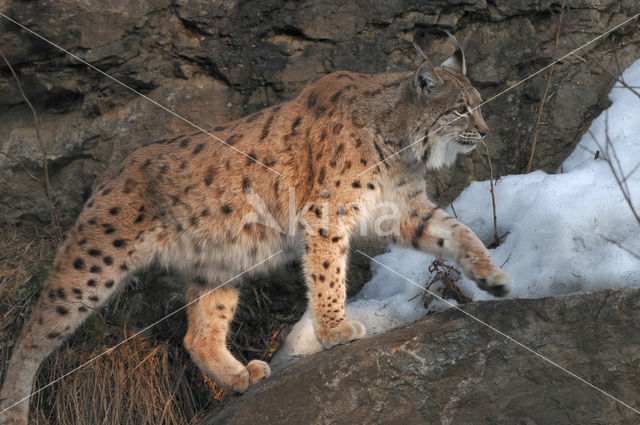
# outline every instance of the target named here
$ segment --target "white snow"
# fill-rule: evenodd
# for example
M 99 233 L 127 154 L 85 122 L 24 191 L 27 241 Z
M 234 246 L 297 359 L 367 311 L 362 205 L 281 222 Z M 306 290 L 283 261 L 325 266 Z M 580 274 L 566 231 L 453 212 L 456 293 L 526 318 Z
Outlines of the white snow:
M 497 181 L 495 188 L 499 235 L 507 234 L 499 247 L 490 251 L 495 263 L 503 268 L 516 282 L 509 298 L 534 298 L 600 288 L 640 288 L 640 261 L 627 251 L 640 255 L 640 228 L 622 194 L 604 157 L 614 158 L 618 171 L 627 178 L 626 183 L 635 208 L 640 211 L 640 170 L 634 169 L 640 162 L 640 98 L 617 83 L 608 95 L 613 104 L 595 119 L 572 154 L 566 159 L 555 175 L 539 171 L 524 175 L 504 176 Z M 390 251 L 374 258 L 422 287 L 417 286 L 377 263 L 372 261 L 373 277 L 358 295 L 347 301 L 346 311 L 348 319 L 358 320 L 366 326 L 368 336 L 417 320 L 429 311 L 441 310 L 450 306 L 436 299 L 425 309 L 421 289 L 430 278 L 428 267 L 435 257 L 406 248 L 390 246 Z M 459 219 L 470 227 L 487 244 L 493 240 L 493 221 L 489 182 L 473 182 L 453 203 Z M 315 336 L 311 315 L 309 311 L 297 323 L 272 361 L 274 368 L 284 365 L 293 357 L 321 351 L 322 347 Z M 494 299 L 464 276 L 458 283 L 467 296 L 475 300 Z M 640 59 L 623 73 L 622 79 L 631 86 L 640 87 Z M 609 150 L 604 146 L 608 135 L 611 144 Z M 626 250 L 606 240 L 613 240 Z M 596 151 L 600 151 L 598 159 L 594 159 Z M 436 284 L 430 289 L 439 292 Z

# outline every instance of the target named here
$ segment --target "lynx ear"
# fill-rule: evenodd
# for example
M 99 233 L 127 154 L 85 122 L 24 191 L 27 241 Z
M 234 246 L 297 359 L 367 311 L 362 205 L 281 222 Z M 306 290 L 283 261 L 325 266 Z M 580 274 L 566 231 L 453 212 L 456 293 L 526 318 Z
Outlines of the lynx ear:
M 428 62 L 424 62 L 416 72 L 413 78 L 414 86 L 418 93 L 429 95 L 436 91 L 440 87 L 442 86 L 443 82 L 437 74 L 434 67 Z
M 466 76 L 466 65 L 465 56 L 463 51 L 460 47 L 456 39 L 453 35 L 446 31 L 445 31 L 449 38 L 455 46 L 456 50 L 453 55 L 446 60 L 441 64 L 441 67 L 445 67 L 454 70 L 454 71 Z

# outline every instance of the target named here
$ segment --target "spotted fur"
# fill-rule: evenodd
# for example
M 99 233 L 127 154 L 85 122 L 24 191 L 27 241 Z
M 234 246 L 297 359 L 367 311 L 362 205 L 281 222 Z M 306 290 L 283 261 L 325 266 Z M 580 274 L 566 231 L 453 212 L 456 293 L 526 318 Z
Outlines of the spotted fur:
M 345 316 L 345 279 L 350 241 L 360 226 L 370 224 L 380 201 L 393 202 L 401 211 L 394 242 L 453 259 L 483 289 L 500 296 L 510 290 L 511 280 L 492 262 L 485 247 L 470 229 L 435 206 L 427 197 L 423 172 L 452 164 L 457 154 L 470 151 L 488 130 L 479 110 L 480 96 L 459 69 L 433 66 L 426 61 L 417 71 L 368 75 L 349 72 L 331 73 L 304 89 L 296 99 L 211 129 L 215 139 L 201 132 L 177 137 L 140 148 L 96 183 L 92 194 L 61 248 L 32 316 L 16 344 L 0 398 L 5 407 L 29 395 L 39 364 L 94 311 L 120 290 L 131 274 L 156 260 L 181 272 L 186 277 L 188 299 L 194 300 L 212 288 L 223 286 L 188 307 L 189 326 L 184 342 L 194 361 L 205 371 L 230 388 L 240 392 L 270 373 L 267 363 L 254 360 L 245 366 L 232 356 L 226 346 L 226 337 L 237 303 L 238 274 L 250 269 L 250 274 L 264 271 L 297 256 L 302 256 L 310 306 L 317 325 L 317 336 L 326 348 L 365 336 L 365 326 Z M 26 424 L 28 399 L 6 413 L 10 423 Z M 282 250 L 280 254 L 254 268 L 257 263 Z

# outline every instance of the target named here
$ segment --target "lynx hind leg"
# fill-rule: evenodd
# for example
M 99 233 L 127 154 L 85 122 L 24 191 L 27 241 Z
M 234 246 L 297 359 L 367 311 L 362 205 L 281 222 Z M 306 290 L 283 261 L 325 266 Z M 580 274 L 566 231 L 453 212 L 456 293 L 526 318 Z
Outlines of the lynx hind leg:
M 29 401 L 36 375 L 41 363 L 77 329 L 88 317 L 111 297 L 122 285 L 125 280 L 126 272 L 118 267 L 104 267 L 103 258 L 95 258 L 73 248 L 63 251 L 46 283 L 30 319 L 23 328 L 14 348 L 0 396 L 0 410 L 10 409 L 0 415 L 0 424 L 3 420 L 8 424 L 27 424 Z
M 189 302 L 199 299 L 187 307 L 188 321 L 188 329 L 184 339 L 185 346 L 195 363 L 204 371 L 224 386 L 238 393 L 246 391 L 249 386 L 270 375 L 270 369 L 267 363 L 259 360 L 251 360 L 246 367 L 232 355 L 227 346 L 226 338 L 238 303 L 238 292 L 235 288 L 229 287 L 218 288 L 213 291 L 195 283 L 189 286 L 188 295 Z

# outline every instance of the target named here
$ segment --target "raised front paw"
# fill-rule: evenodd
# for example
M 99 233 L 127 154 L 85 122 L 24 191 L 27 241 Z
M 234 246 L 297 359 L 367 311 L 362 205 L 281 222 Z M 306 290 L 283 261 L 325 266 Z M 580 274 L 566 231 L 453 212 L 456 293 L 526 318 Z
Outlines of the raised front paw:
M 353 320 L 348 320 L 333 328 L 332 328 L 325 332 L 318 330 L 318 335 L 320 340 L 325 348 L 330 348 L 336 345 L 346 343 L 356 339 L 359 339 L 365 336 L 366 332 L 364 325 L 357 321 Z
M 508 294 L 512 290 L 514 283 L 512 279 L 505 273 L 499 269 L 495 272 L 486 277 L 479 277 L 474 279 L 480 289 L 482 289 L 497 297 L 502 297 Z

